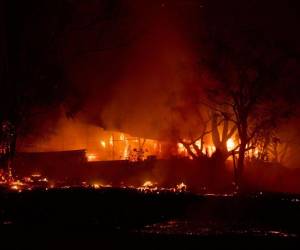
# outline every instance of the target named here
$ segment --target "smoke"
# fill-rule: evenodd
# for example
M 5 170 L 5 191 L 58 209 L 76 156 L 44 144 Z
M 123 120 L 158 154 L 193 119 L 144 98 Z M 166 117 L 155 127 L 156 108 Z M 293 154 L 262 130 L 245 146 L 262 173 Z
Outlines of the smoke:
M 201 132 L 204 121 L 200 114 L 205 112 L 198 106 L 202 98 L 201 86 L 205 80 L 198 64 L 199 54 L 197 43 L 200 40 L 198 36 L 208 37 L 209 42 L 209 35 L 219 35 L 220 39 L 228 40 L 229 44 L 243 44 L 243 40 L 238 39 L 242 34 L 250 32 L 238 32 L 243 25 L 250 27 L 256 31 L 263 31 L 265 38 L 273 42 L 274 38 L 285 38 L 288 47 L 290 47 L 288 41 L 296 41 L 292 31 L 285 35 L 286 27 L 297 24 L 290 17 L 284 20 L 278 20 L 274 26 L 273 21 L 278 19 L 277 12 L 273 10 L 273 18 L 266 16 L 264 9 L 269 10 L 269 5 L 259 9 L 255 20 L 250 17 L 261 3 L 251 5 L 253 12 L 249 12 L 243 4 L 238 5 L 211 1 L 202 5 L 198 1 L 170 0 L 166 1 L 115 0 L 69 1 L 73 3 L 69 16 L 68 26 L 60 40 L 62 51 L 64 70 L 69 83 L 68 90 L 68 95 L 64 103 L 64 111 L 59 113 L 47 112 L 48 116 L 37 124 L 46 124 L 38 127 L 47 136 L 58 138 L 65 138 L 67 133 L 71 139 L 75 137 L 71 134 L 76 134 L 78 138 L 84 137 L 84 125 L 89 125 L 95 128 L 121 131 L 133 135 L 153 139 L 172 140 L 176 129 L 176 134 L 183 138 L 192 133 L 196 137 L 198 132 Z M 71 140 L 65 149 L 72 149 L 76 147 L 82 147 L 83 142 L 71 144 Z M 206 26 L 211 32 L 204 31 L 202 26 Z M 64 113 L 73 118 L 67 120 Z M 281 6 L 274 9 L 281 12 Z M 29 142 L 34 144 L 34 137 Z M 48 143 L 43 138 L 43 144 Z M 290 126 L 297 127 L 296 123 Z M 205 19 L 205 23 L 199 20 Z M 50 142 L 54 146 L 58 144 Z M 203 47 L 210 45 L 206 43 Z M 48 128 L 53 128 L 50 132 Z
M 19 142 L 19 150 L 39 151 L 54 150 L 68 150 L 86 147 L 86 126 L 93 133 L 98 144 L 100 129 L 121 131 L 136 136 L 152 139 L 171 140 L 174 127 L 181 136 L 200 131 L 201 121 L 197 104 L 201 96 L 196 51 L 192 44 L 192 39 L 189 35 L 190 11 L 181 11 L 180 1 L 176 2 L 167 1 L 163 4 L 159 1 L 129 1 L 125 0 L 115 1 L 74 1 L 68 17 L 68 24 L 59 41 L 57 46 L 61 46 L 64 70 L 67 81 L 67 93 L 62 107 L 53 109 L 45 110 L 42 117 L 33 117 L 30 124 L 36 128 L 36 132 L 21 138 Z M 192 4 L 189 9 L 193 9 Z
M 99 53 L 91 53 L 81 57 L 69 65 L 68 72 L 70 79 L 74 84 L 78 95 L 75 99 L 78 103 L 78 117 L 84 121 L 111 130 L 117 130 L 127 132 L 138 136 L 157 139 L 166 137 L 174 126 L 186 130 L 188 123 L 198 119 L 194 111 L 195 105 L 192 99 L 197 99 L 200 92 L 197 62 L 195 51 L 191 51 L 191 42 L 185 33 L 184 15 L 167 3 L 163 5 L 155 1 L 144 2 L 138 1 L 134 2 L 122 1 L 123 5 L 119 5 L 115 8 L 128 12 L 127 16 L 122 16 L 123 23 L 119 23 L 118 16 L 110 25 L 111 29 L 102 40 L 104 50 Z M 177 115 L 177 109 L 184 109 L 191 115 L 186 115 L 189 119 Z M 111 49 L 105 49 L 109 40 Z M 115 41 L 116 34 L 118 34 L 120 41 Z

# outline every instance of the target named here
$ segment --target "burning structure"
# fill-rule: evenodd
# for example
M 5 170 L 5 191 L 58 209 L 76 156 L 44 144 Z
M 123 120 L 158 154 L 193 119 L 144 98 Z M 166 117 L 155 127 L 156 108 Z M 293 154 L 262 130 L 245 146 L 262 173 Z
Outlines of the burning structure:
M 14 163 L 14 173 L 18 176 L 29 176 L 33 173 L 38 173 L 48 177 L 53 182 L 79 184 L 83 182 L 114 186 L 131 186 L 140 187 L 148 180 L 155 182 L 161 187 L 175 187 L 178 183 L 185 182 L 191 190 L 198 192 L 204 192 L 208 190 L 231 190 L 234 179 L 234 166 L 238 158 L 238 139 L 234 126 L 227 130 L 227 134 L 222 132 L 226 127 L 222 122 L 214 129 L 215 122 L 210 121 L 206 131 L 202 133 L 200 137 L 193 141 L 188 137 L 172 141 L 162 141 L 131 136 L 125 133 L 114 131 L 107 131 L 95 126 L 79 124 L 68 120 L 63 122 L 64 126 L 51 136 L 37 140 L 32 144 L 22 144 L 22 152 L 17 153 Z M 265 168 L 259 170 L 250 166 L 254 163 L 272 164 L 272 157 L 268 160 L 259 146 L 249 148 L 246 154 L 247 170 L 250 186 L 255 185 L 259 179 L 258 174 L 265 170 L 270 171 Z M 262 186 L 271 184 L 264 180 L 260 180 Z M 222 157 L 218 158 L 218 150 L 222 150 Z M 83 148 L 77 151 L 76 148 Z
M 272 240 L 273 244 L 286 243 L 285 239 L 300 238 L 299 222 L 300 195 L 300 132 L 300 102 L 299 95 L 300 63 L 299 2 L 288 1 L 230 0 L 224 1 L 210 0 L 2 0 L 0 7 L 0 224 L 35 224 L 43 237 L 34 237 L 48 243 L 41 225 L 54 225 L 49 237 L 58 232 L 58 242 L 50 245 L 75 249 L 94 244 L 104 246 L 98 239 L 111 233 L 112 241 L 105 239 L 111 249 L 111 243 L 129 241 L 129 250 L 140 238 L 147 239 L 143 246 L 150 249 L 165 248 L 160 245 L 152 247 L 150 243 L 162 240 L 166 245 L 165 249 L 187 249 L 189 245 L 197 243 L 202 246 L 206 235 L 213 241 L 223 240 L 233 246 L 241 239 L 241 248 L 247 245 L 245 238 L 261 243 L 261 239 Z M 97 233 L 87 232 L 88 245 L 83 243 L 82 233 L 71 245 L 61 235 L 60 228 L 77 225 L 84 230 L 95 224 Z M 22 238 L 26 238 L 25 230 L 21 230 Z M 32 232 L 28 232 L 28 239 L 32 239 Z M 19 241 L 23 248 L 26 241 Z
M 72 162 L 67 164 L 63 159 L 72 158 L 74 152 L 80 154 L 78 166 L 96 166 L 102 160 L 107 165 L 119 163 L 128 166 L 146 165 L 155 158 L 161 162 L 180 158 L 186 165 L 208 166 L 213 174 L 224 176 L 223 170 L 230 169 L 237 185 L 242 184 L 244 172 L 252 163 L 286 165 L 290 163 L 292 149 L 296 147 L 287 135 L 283 135 L 282 128 L 292 116 L 297 117 L 298 98 L 296 92 L 299 65 L 293 45 L 278 46 L 284 39 L 294 41 L 293 32 L 281 35 L 275 32 L 266 15 L 259 13 L 253 25 L 247 21 L 252 19 L 240 4 L 241 12 L 235 12 L 225 4 L 207 3 L 199 5 L 199 1 L 128 1 L 124 0 L 114 1 L 97 0 L 89 3 L 66 1 L 55 4 L 49 2 L 34 8 L 24 3 L 20 6 L 7 0 L 1 11 L 9 13 L 1 16 L 3 23 L 0 28 L 4 42 L 0 44 L 0 53 L 4 58 L 0 63 L 0 73 L 4 82 L 0 105 L 1 141 L 0 148 L 2 164 L 11 168 L 17 151 L 22 158 L 27 153 L 39 152 L 35 157 L 48 154 L 49 159 L 60 158 L 52 169 L 64 176 L 77 171 Z M 295 28 L 291 14 L 284 22 Z M 249 8 L 256 12 L 256 3 L 249 3 Z M 244 26 L 256 32 L 244 32 Z M 262 9 L 269 11 L 269 6 L 261 5 Z M 259 40 L 261 32 L 267 38 Z M 45 45 L 53 40 L 53 47 Z M 293 122 L 294 130 L 300 122 Z M 64 165 L 71 169 L 64 173 Z M 45 153 L 50 151 L 58 151 L 61 153 Z M 40 163 L 40 169 L 48 164 Z M 236 15 L 238 22 L 232 19 Z M 163 171 L 154 170 L 163 175 Z

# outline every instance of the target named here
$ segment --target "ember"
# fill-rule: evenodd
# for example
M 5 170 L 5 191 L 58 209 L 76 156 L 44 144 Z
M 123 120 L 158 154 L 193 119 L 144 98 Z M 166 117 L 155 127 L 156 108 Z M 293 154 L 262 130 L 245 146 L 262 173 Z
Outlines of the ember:
M 151 181 L 147 181 L 143 183 L 145 184 L 141 185 L 146 188 L 148 187 L 149 188 L 153 187 L 154 185 Z
M 187 185 L 182 182 L 183 183 L 178 184 L 176 187 L 177 190 L 181 192 L 183 192 L 187 190 Z

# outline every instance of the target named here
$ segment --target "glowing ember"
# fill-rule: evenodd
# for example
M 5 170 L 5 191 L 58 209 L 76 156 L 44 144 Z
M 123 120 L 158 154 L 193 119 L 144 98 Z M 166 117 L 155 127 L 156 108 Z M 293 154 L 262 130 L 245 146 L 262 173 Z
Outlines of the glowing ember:
M 11 185 L 13 186 L 9 187 L 13 190 L 19 190 L 19 186 L 15 185 Z
M 25 184 L 18 180 L 16 181 L 10 182 L 9 185 L 11 190 L 18 190 L 20 193 L 22 190 L 25 186 Z
M 112 147 L 113 145 L 113 136 L 111 136 L 109 140 L 109 143 Z
M 105 188 L 109 188 L 107 187 L 111 188 L 112 186 L 111 185 L 107 185 L 100 183 L 95 183 L 91 185 L 91 186 L 96 189 Z M 90 187 L 86 184 L 88 183 L 83 183 L 82 186 L 85 187 Z
M 157 192 L 158 190 L 157 183 L 154 183 L 150 181 L 145 181 L 143 185 L 142 186 L 137 188 L 137 190 L 144 192 Z
M 187 185 L 182 182 L 183 183 L 181 183 L 177 185 L 176 186 L 177 190 L 182 191 L 186 191 L 187 187 Z
M 228 139 L 226 144 L 228 152 L 229 151 L 230 151 L 234 149 L 235 148 L 235 144 L 232 138 Z
M 37 178 L 41 177 L 41 174 L 39 173 L 34 173 L 36 174 L 32 174 L 31 177 Z
M 145 183 L 141 186 L 145 187 L 149 187 L 147 188 L 152 187 L 153 187 L 153 183 L 151 181 L 148 181 L 144 182 Z
M 99 189 L 101 186 L 98 184 L 94 184 L 92 185 L 95 189 Z

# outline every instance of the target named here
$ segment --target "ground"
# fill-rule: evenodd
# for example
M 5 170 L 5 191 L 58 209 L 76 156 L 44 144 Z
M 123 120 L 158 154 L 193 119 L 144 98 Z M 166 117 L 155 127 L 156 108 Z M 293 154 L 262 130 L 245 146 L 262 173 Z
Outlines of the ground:
M 252 249 L 259 244 L 265 244 L 284 249 L 296 247 L 300 233 L 300 201 L 299 196 L 283 194 L 275 194 L 211 195 L 196 195 L 185 192 L 174 192 L 166 191 L 144 192 L 132 189 L 114 189 L 70 188 L 62 189 L 27 191 L 22 193 L 1 191 L 1 221 L 7 240 L 12 234 L 24 239 L 20 241 L 3 241 L 13 247 L 21 247 L 30 246 L 32 242 L 41 241 L 43 245 L 42 249 L 99 249 L 119 249 L 117 245 L 122 244 L 122 248 L 155 249 L 168 248 L 183 249 L 199 248 L 205 244 L 214 247 L 221 245 L 239 249 Z M 50 234 L 48 228 L 52 228 Z

